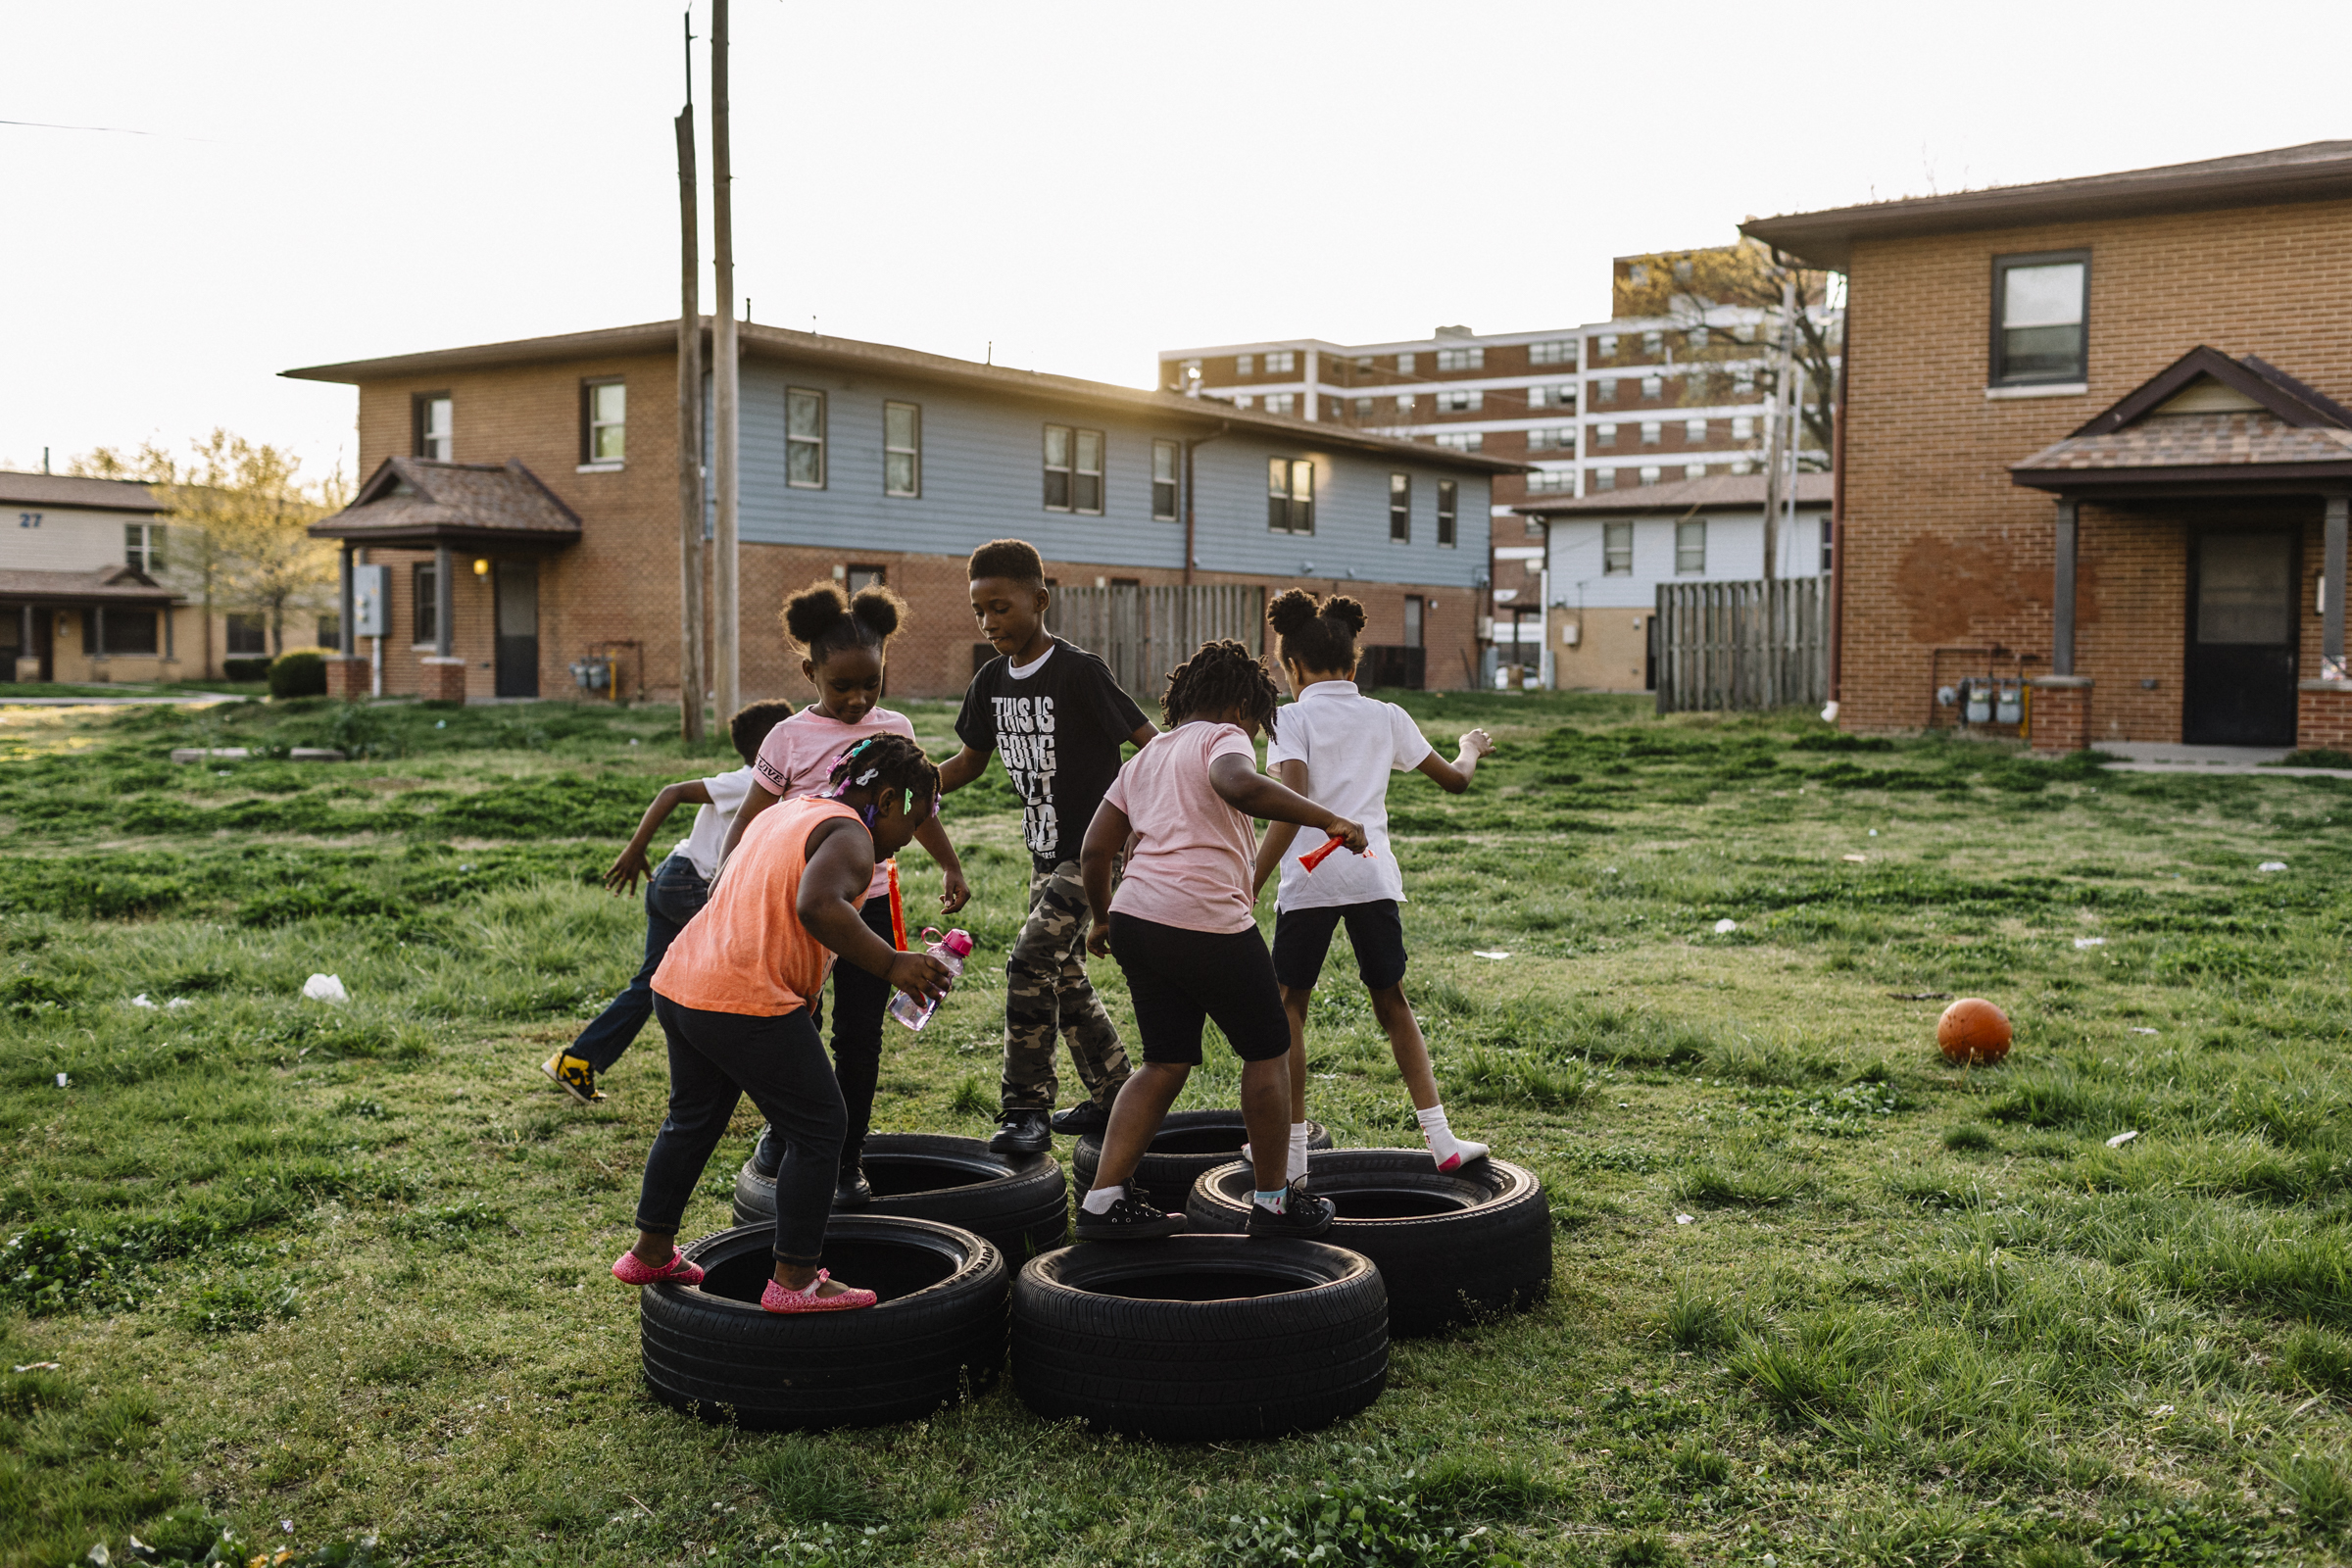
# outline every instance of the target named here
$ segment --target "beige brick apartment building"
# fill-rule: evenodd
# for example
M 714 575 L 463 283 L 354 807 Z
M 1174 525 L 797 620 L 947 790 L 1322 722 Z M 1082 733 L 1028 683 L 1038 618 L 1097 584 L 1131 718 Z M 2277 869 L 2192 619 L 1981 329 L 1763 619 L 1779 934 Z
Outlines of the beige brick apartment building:
M 2342 614 L 2347 496 L 2352 494 L 2352 142 L 2328 142 L 2207 162 L 1753 220 L 1744 232 L 1848 277 L 1845 395 L 1834 598 L 1840 608 L 1833 682 L 1844 726 L 1877 731 L 1938 723 L 1949 670 L 1991 666 L 2027 677 L 2034 748 L 2049 751 L 2109 741 L 2343 747 L 2352 736 L 2352 683 L 2344 679 Z
M 975 545 L 1007 534 L 1032 540 L 1063 586 L 1215 584 L 1347 588 L 1368 605 L 1368 644 L 1415 649 L 1430 687 L 1463 687 L 1477 678 L 1476 614 L 1493 478 L 1519 471 L 1516 462 L 1251 410 L 750 323 L 741 327 L 741 684 L 746 697 L 806 695 L 775 623 L 783 596 L 814 579 L 888 582 L 912 604 L 910 623 L 891 655 L 891 691 L 910 698 L 959 695 L 975 666 L 963 562 Z M 312 530 L 341 543 L 359 610 L 345 681 L 443 699 L 577 695 L 572 665 L 610 659 L 623 694 L 672 700 L 678 694 L 680 596 L 675 322 L 659 323 L 308 368 L 287 374 L 358 387 L 361 488 L 350 508 Z

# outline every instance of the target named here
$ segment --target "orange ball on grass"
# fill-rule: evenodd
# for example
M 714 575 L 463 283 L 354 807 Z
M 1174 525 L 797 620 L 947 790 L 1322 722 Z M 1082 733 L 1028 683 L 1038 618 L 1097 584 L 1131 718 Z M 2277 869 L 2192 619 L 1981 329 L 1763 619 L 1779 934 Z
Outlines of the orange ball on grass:
M 1984 999 L 1965 998 L 1952 1002 L 1937 1021 L 1937 1043 L 1946 1058 L 1956 1063 L 2000 1061 L 2011 1050 L 2012 1032 L 2009 1020 L 1999 1007 Z

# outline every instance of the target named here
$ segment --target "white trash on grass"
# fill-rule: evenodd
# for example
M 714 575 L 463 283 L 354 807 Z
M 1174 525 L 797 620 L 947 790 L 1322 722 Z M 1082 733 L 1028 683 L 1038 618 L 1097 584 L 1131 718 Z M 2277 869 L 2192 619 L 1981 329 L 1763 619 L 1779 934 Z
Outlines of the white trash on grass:
M 2079 937 L 2074 939 L 2074 948 L 2079 951 L 2101 947 L 2106 944 L 2106 939 L 2098 937 Z
M 1473 950 L 1474 956 L 1491 960 L 1507 960 L 1511 956 L 1510 952 L 1497 950 Z
M 2136 1035 L 2156 1036 L 2161 1032 L 2154 1027 L 2135 1026 L 2130 1031 Z
M 2266 860 L 2257 866 L 2258 872 L 2278 872 L 2288 869 L 2286 862 L 2276 860 Z
M 345 1004 L 352 999 L 337 974 L 314 973 L 304 983 L 301 994 L 307 999 L 336 1004 Z
M 1721 918 L 1714 923 L 1713 930 L 1718 935 L 1733 933 L 1739 929 L 1738 922 L 1730 917 Z
M 159 1005 L 142 992 L 131 999 L 131 1004 L 137 1007 L 152 1009 Z M 173 998 L 162 1005 L 168 1010 L 175 1010 L 192 1005 L 191 1000 L 184 998 Z
M 2110 1148 L 2120 1148 L 2134 1141 L 2140 1136 L 2138 1130 L 2129 1130 L 2118 1134 L 2106 1140 L 2106 1146 Z
M 56 1086 L 61 1089 L 71 1088 L 71 1082 L 69 1074 L 65 1072 L 58 1072 L 55 1076 Z
M 1688 1225 L 1693 1223 L 1693 1216 L 1687 1213 L 1678 1213 L 1675 1217 L 1677 1225 Z

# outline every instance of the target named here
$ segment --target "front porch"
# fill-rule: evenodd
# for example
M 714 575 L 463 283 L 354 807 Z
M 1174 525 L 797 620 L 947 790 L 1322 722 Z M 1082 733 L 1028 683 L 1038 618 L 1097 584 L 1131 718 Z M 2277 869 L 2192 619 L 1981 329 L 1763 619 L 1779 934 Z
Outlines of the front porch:
M 2011 466 L 2013 481 L 2056 496 L 2050 674 L 2033 678 L 2033 749 L 2045 754 L 2129 743 L 2285 750 L 2352 749 L 2352 688 L 2344 659 L 2343 594 L 2348 502 L 2352 502 L 2352 413 L 2265 362 L 2199 347 L 2064 440 Z
M 184 607 L 175 594 L 126 563 L 89 571 L 0 569 L 0 671 L 19 683 L 90 683 L 170 681 L 200 672 L 184 668 L 179 658 Z

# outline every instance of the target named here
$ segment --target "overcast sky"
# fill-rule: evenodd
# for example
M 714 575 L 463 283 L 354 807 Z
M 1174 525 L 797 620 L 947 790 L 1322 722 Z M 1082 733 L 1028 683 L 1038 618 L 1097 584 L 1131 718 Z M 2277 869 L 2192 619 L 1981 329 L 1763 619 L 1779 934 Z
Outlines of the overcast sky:
M 980 359 L 1148 385 L 1156 349 L 1306 334 L 1348 343 L 1427 334 L 1440 321 L 1503 332 L 1602 318 L 1611 255 L 1724 241 L 1741 217 L 2178 162 L 2345 135 L 2342 5 L 1845 5 L 1479 3 L 1032 4 L 734 0 L 738 284 L 757 319 Z M 286 367 L 660 318 L 678 310 L 672 119 L 683 96 L 679 5 L 637 0 L 7 4 L 0 5 L 0 120 L 114 130 L 0 125 L 10 218 L 0 255 L 0 466 L 32 467 L 101 443 L 180 442 L 216 424 L 295 447 L 319 470 L 354 460 L 352 389 L 278 379 Z M 707 170 L 707 52 L 696 45 L 696 94 Z

